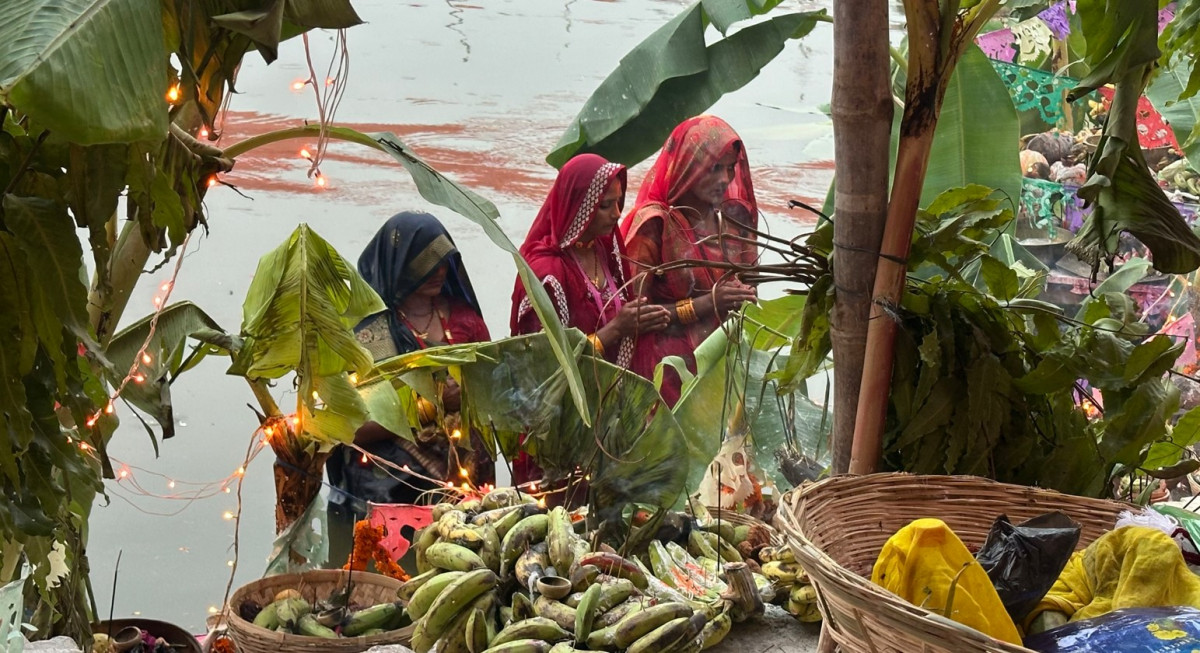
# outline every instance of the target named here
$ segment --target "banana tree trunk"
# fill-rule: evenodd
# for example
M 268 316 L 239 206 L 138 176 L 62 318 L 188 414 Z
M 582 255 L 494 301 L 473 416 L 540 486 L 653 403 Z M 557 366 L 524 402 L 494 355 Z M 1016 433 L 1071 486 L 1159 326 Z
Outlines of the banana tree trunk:
M 834 473 L 845 473 L 849 468 L 862 373 L 872 286 L 875 278 L 875 266 L 887 215 L 888 198 L 889 146 L 893 107 L 889 76 L 888 7 L 886 0 L 840 0 L 834 4 L 834 78 L 831 103 L 834 132 L 836 186 L 834 200 L 836 250 L 832 267 L 836 292 L 831 318 L 831 337 L 834 362 L 834 416 L 831 443 Z

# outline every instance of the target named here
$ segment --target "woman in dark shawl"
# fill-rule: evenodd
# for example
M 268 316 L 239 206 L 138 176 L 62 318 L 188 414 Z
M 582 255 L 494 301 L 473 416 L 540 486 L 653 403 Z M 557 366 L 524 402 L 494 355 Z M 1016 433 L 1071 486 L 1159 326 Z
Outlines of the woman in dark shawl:
M 487 341 L 490 337 L 462 259 L 445 227 L 432 214 L 407 212 L 395 215 L 386 222 L 363 251 L 358 262 L 358 272 L 381 297 L 388 309 L 364 319 L 355 329 L 359 343 L 370 352 L 376 361 L 432 346 Z M 436 408 L 423 399 L 418 401 L 423 427 L 415 443 L 395 435 L 374 422 L 365 423 L 355 435 L 355 444 L 371 454 L 414 471 L 412 476 L 391 468 L 384 470 L 351 447 L 337 447 L 329 459 L 326 468 L 331 486 L 329 506 L 331 517 L 363 518 L 367 509 L 366 503 L 415 503 L 421 494 L 437 486 L 421 477 L 447 479 L 450 469 L 458 479 L 458 465 L 451 465 L 449 441 L 435 426 Z M 494 466 L 479 441 L 473 443 L 476 456 L 460 448 L 457 454 L 464 457 L 463 467 L 472 468 L 471 477 L 477 484 L 494 482 Z M 447 414 L 459 410 L 458 386 L 447 378 L 441 398 Z

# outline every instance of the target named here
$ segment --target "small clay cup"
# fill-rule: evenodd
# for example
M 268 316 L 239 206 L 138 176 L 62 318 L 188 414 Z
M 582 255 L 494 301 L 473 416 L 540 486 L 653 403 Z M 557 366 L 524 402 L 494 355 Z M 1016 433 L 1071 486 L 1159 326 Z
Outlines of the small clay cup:
M 572 585 L 569 579 L 564 578 L 557 576 L 543 576 L 537 580 L 537 587 L 539 592 L 547 598 L 556 600 L 568 596 L 572 590 Z

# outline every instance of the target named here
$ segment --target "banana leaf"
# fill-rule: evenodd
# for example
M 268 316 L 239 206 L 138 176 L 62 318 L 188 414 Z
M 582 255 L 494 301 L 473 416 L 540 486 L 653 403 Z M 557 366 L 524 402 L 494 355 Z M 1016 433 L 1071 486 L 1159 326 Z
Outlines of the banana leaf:
M 137 378 L 126 384 L 121 396 L 156 420 L 162 428 L 162 438 L 174 437 L 175 432 L 170 390 L 170 385 L 178 374 L 194 365 L 208 353 L 218 353 L 228 355 L 240 347 L 240 340 L 224 331 L 214 320 L 195 304 L 185 301 L 167 306 L 159 313 L 151 336 L 151 325 L 154 315 L 148 315 L 114 335 L 104 353 L 113 365 L 108 371 L 110 383 L 117 387 L 137 362 Z M 199 343 L 190 356 L 185 356 L 189 339 Z M 149 361 L 135 359 L 144 345 Z
M 163 97 L 167 90 L 167 54 L 164 44 L 162 13 L 158 0 L 7 0 L 0 4 L 0 102 L 16 108 L 61 138 L 80 144 L 161 140 L 167 132 L 169 106 Z
M 798 317 L 803 310 L 804 298 L 790 296 L 761 303 L 760 309 L 746 311 L 744 321 L 732 320 L 705 340 L 696 350 L 697 374 L 683 388 L 680 399 L 673 411 L 687 441 L 688 488 L 697 488 L 706 468 L 718 452 L 740 403 L 744 410 L 744 425 L 750 433 L 757 461 L 781 489 L 792 485 L 783 473 L 780 463 L 793 450 L 819 468 L 827 467 L 830 462 L 827 440 L 831 424 L 824 410 L 808 398 L 801 386 L 791 392 L 781 392 L 771 373 L 787 368 L 790 341 L 779 342 L 777 335 L 765 340 L 763 334 L 774 332 L 794 337 L 799 332 Z
M 1200 99 L 1192 95 L 1185 95 L 1185 85 L 1189 82 L 1185 76 L 1186 72 L 1182 60 L 1176 59 L 1159 70 L 1146 90 L 1146 96 L 1169 124 L 1190 166 L 1195 169 L 1200 169 L 1200 139 L 1196 130 L 1197 123 L 1200 116 Z
M 819 21 L 828 20 L 825 10 L 785 14 L 747 26 L 711 44 L 706 44 L 705 29 L 711 21 L 724 35 L 734 22 L 768 11 L 777 1 L 705 0 L 695 2 L 624 55 L 617 68 L 600 84 L 547 157 L 547 162 L 558 168 L 577 153 L 594 152 L 610 160 L 632 166 L 654 153 L 677 123 L 705 111 L 726 93 L 735 91 L 751 81 L 781 51 L 788 40 L 805 37 Z
M 352 27 L 363 22 L 347 0 L 267 0 L 255 7 L 213 16 L 212 21 L 222 27 L 250 38 L 268 64 L 277 58 L 278 43 L 290 37 L 312 28 L 339 29 Z
M 275 379 L 293 371 L 297 374 L 298 409 L 307 432 L 325 444 L 349 440 L 367 416 L 366 407 L 345 376 L 350 371 L 365 375 L 374 365 L 370 355 L 356 340 L 351 329 L 364 317 L 387 308 L 351 265 L 305 224 L 300 224 L 287 241 L 261 259 L 243 305 L 242 347 L 228 373 L 255 379 Z

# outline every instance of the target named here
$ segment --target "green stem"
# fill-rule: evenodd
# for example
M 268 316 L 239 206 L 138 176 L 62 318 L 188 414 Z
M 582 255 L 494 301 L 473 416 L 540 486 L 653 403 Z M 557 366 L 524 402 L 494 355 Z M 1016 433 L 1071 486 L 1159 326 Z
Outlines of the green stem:
M 279 130 L 255 136 L 234 144 L 224 149 L 224 156 L 231 159 L 263 146 L 282 141 L 301 138 L 310 138 L 321 133 L 321 125 L 305 125 L 307 126 Z M 347 133 L 329 129 L 325 133 L 328 138 L 357 143 L 379 150 L 384 151 L 384 147 L 368 136 L 359 132 Z
M 278 417 L 282 415 L 265 381 L 261 379 L 252 379 L 246 378 L 258 403 L 267 417 Z
M 907 76 L 908 66 L 906 55 L 904 53 L 894 46 L 889 46 L 890 57 L 899 69 L 902 75 Z

